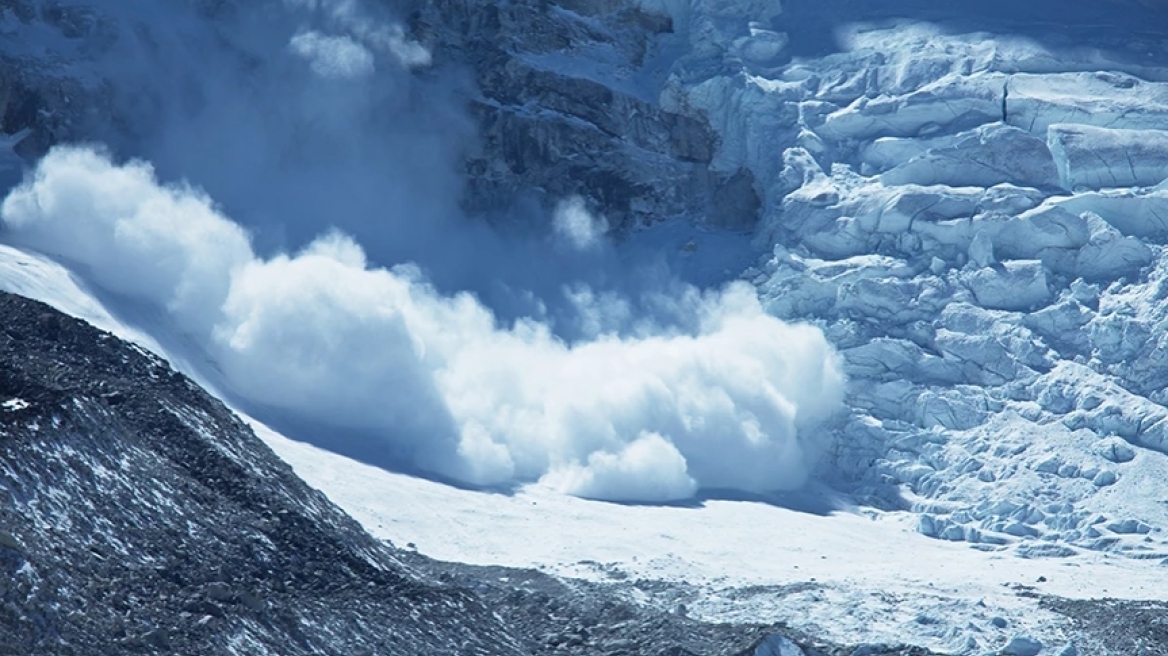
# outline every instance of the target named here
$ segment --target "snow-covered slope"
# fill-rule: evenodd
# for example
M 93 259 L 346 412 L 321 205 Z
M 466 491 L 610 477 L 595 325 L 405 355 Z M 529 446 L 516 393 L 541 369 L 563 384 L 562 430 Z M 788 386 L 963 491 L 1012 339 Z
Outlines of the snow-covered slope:
M 259 422 L 246 418 L 260 437 L 308 483 L 321 490 L 375 536 L 435 558 L 473 564 L 536 568 L 555 575 L 603 582 L 636 603 L 673 609 L 682 603 L 695 618 L 755 624 L 781 622 L 826 640 L 844 644 L 914 644 L 943 652 L 963 652 L 1003 645 L 1018 636 L 1027 636 L 1059 649 L 1082 636 L 1063 613 L 1041 607 L 1037 595 L 1084 599 L 1104 597 L 1157 601 L 1168 582 L 1168 571 L 1154 563 L 1107 553 L 1088 553 L 1073 559 L 1030 559 L 928 538 L 916 532 L 917 516 L 910 512 L 887 512 L 851 505 L 847 498 L 820 487 L 797 495 L 749 498 L 709 496 L 699 503 L 663 507 L 603 503 L 570 497 L 538 485 L 505 494 L 467 490 L 366 465 L 283 436 Z M 158 343 L 116 317 L 68 271 L 52 261 L 5 247 L 0 252 L 3 288 L 37 295 L 61 309 L 184 363 L 182 353 L 168 353 Z M 1122 654 L 1127 637 L 1120 635 L 1112 645 Z
M 611 654 L 614 649 L 723 656 L 764 653 L 776 646 L 795 656 L 805 653 L 792 639 L 837 653 L 842 649 L 774 625 L 717 625 L 623 599 L 603 585 L 569 584 L 532 570 L 491 571 L 470 565 L 437 562 L 376 540 L 317 491 L 310 488 L 230 410 L 152 353 L 32 300 L 0 291 L 0 453 L 0 567 L 4 572 L 0 618 L 4 654 L 77 656 L 154 653 L 238 655 L 347 654 L 475 654 L 481 656 L 551 655 L 567 647 L 580 655 Z M 63 277 L 49 296 L 64 305 L 87 296 Z M 23 258 L 15 261 L 54 278 L 49 269 Z
M 1084 599 L 1161 600 L 1168 578 L 1164 567 L 1107 553 L 1089 553 L 1073 559 L 1047 558 L 1033 559 L 926 538 L 915 530 L 918 519 L 913 513 L 834 507 L 831 495 L 744 500 L 710 498 L 696 505 L 667 507 L 611 504 L 569 497 L 536 485 L 507 495 L 468 491 L 367 466 L 286 438 L 256 423 L 257 433 L 304 478 L 361 522 L 373 534 L 441 560 L 535 568 L 562 576 L 607 582 L 639 601 L 673 608 L 682 603 L 695 616 L 714 621 L 784 623 L 835 642 L 924 646 L 942 653 L 984 653 L 1025 635 L 1045 643 L 1053 654 L 1081 637 L 1065 615 L 1039 605 L 1039 595 Z M 1118 633 L 1109 646 L 1122 653 L 1133 644 L 1131 637 Z

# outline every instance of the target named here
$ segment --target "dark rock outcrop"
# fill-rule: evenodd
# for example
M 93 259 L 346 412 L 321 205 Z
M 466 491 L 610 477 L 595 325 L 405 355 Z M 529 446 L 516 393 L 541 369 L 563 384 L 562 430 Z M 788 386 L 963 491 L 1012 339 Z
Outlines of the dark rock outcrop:
M 743 191 L 740 179 L 709 168 L 718 143 L 706 121 L 662 110 L 655 98 L 639 97 L 636 91 L 660 45 L 659 39 L 673 30 L 669 17 L 645 11 L 633 3 L 598 0 L 524 0 L 503 5 L 458 0 L 427 3 L 413 15 L 412 29 L 438 56 L 438 65 L 472 66 L 478 94 L 472 101 L 472 112 L 481 126 L 481 147 L 467 159 L 468 189 L 465 202 L 471 209 L 512 202 L 517 196 L 534 196 L 550 205 L 569 195 L 583 195 L 618 228 L 628 228 L 674 216 L 704 217 L 711 211 L 714 191 L 722 196 Z M 734 227 L 752 227 L 758 208 L 751 216 L 734 218 Z M 749 211 L 750 200 L 733 203 Z M 747 184 L 747 198 L 755 193 Z
M 442 0 L 411 5 L 410 32 L 434 53 L 434 67 L 418 75 L 470 80 L 464 95 L 478 137 L 466 146 L 461 163 L 466 175 L 463 205 L 472 214 L 506 211 L 532 200 L 548 209 L 570 196 L 580 195 L 618 231 L 679 216 L 740 229 L 754 228 L 760 204 L 752 179 L 744 185 L 741 173 L 711 167 L 719 143 L 702 112 L 688 114 L 666 111 L 653 93 L 665 81 L 672 55 L 662 44 L 674 30 L 671 19 L 628 3 L 608 0 L 520 0 L 506 3 Z M 81 8 L 33 0 L 2 0 L 0 9 L 14 17 L 12 39 L 26 40 L 49 55 L 32 56 L 18 45 L 0 46 L 0 134 L 22 134 L 15 151 L 33 161 L 56 143 L 99 140 L 125 156 L 143 155 L 134 147 L 173 112 L 199 113 L 201 72 L 179 66 L 191 44 L 170 43 L 179 37 L 154 34 L 151 26 Z M 237 67 L 268 66 L 230 33 L 232 2 L 207 3 L 186 19 L 208 22 L 200 34 L 238 55 Z M 133 51 L 148 57 L 154 50 L 174 68 L 160 79 L 102 79 Z M 720 216 L 727 199 L 735 216 Z

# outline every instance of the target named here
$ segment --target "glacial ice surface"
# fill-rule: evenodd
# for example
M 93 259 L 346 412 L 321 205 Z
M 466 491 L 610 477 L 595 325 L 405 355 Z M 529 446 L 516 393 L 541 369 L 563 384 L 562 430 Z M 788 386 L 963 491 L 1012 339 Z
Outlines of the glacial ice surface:
M 818 324 L 842 353 L 850 379 L 847 408 L 834 427 L 836 448 L 820 473 L 871 505 L 914 510 L 925 536 L 1036 558 L 1102 551 L 1167 562 L 1168 390 L 1168 86 L 1164 69 L 1123 63 L 1093 50 L 1059 51 L 1023 37 L 954 32 L 921 22 L 855 27 L 843 35 L 841 51 L 764 70 L 726 51 L 719 73 L 683 60 L 665 83 L 661 103 L 675 110 L 705 112 L 721 136 L 716 165 L 751 169 L 764 202 L 757 241 L 769 254 L 746 274 L 777 316 Z M 779 15 L 770 25 L 797 31 Z

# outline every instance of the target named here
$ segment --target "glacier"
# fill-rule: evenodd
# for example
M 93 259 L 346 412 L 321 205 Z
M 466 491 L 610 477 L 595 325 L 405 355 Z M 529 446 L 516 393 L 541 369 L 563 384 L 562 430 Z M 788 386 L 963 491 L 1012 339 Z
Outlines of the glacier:
M 838 53 L 765 66 L 734 53 L 733 38 L 707 35 L 704 23 L 719 12 L 696 2 L 678 32 L 708 42 L 674 65 L 661 92 L 663 106 L 707 114 L 721 138 L 714 166 L 751 169 L 764 199 L 755 240 L 770 253 L 746 273 L 774 315 L 818 324 L 842 352 L 850 379 L 846 411 L 835 427 L 835 449 L 820 473 L 877 507 L 910 509 L 920 514 L 919 530 L 928 536 L 1029 555 L 1101 550 L 1157 560 L 1166 557 L 1162 530 L 1124 531 L 1126 518 L 1164 527 L 1164 387 L 1164 190 L 1168 154 L 1163 151 L 1165 70 L 1152 67 L 1159 54 L 1131 63 L 1090 50 L 1055 51 L 1036 40 L 981 32 L 964 34 L 924 22 L 846 26 Z M 767 21 L 776 29 L 800 29 L 739 2 L 740 39 L 752 39 L 744 21 Z M 1118 439 L 1125 445 L 1124 458 L 1104 456 Z M 703 53 L 721 64 L 701 66 Z

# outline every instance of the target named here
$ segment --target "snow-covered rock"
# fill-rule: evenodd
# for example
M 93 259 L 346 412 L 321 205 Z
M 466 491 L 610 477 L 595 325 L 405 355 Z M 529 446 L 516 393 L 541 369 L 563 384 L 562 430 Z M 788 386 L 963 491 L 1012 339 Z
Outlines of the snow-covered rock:
M 1052 293 L 1048 283 L 1045 269 L 1040 261 L 1011 261 L 997 266 L 989 266 L 970 272 L 962 277 L 963 283 L 970 288 L 978 304 L 986 308 L 1018 311 L 1036 309 L 1052 298 Z
M 804 656 L 805 652 L 797 645 L 785 637 L 776 635 L 766 637 L 756 648 L 750 656 Z
M 1134 450 L 1128 442 L 1116 437 L 1110 437 L 1102 440 L 1094 446 L 1096 453 L 1108 460 L 1117 463 L 1124 463 L 1132 461 L 1136 455 Z
M 1037 656 L 1044 648 L 1043 643 L 1026 635 L 1015 635 L 1001 648 L 1000 653 L 1006 656 Z

